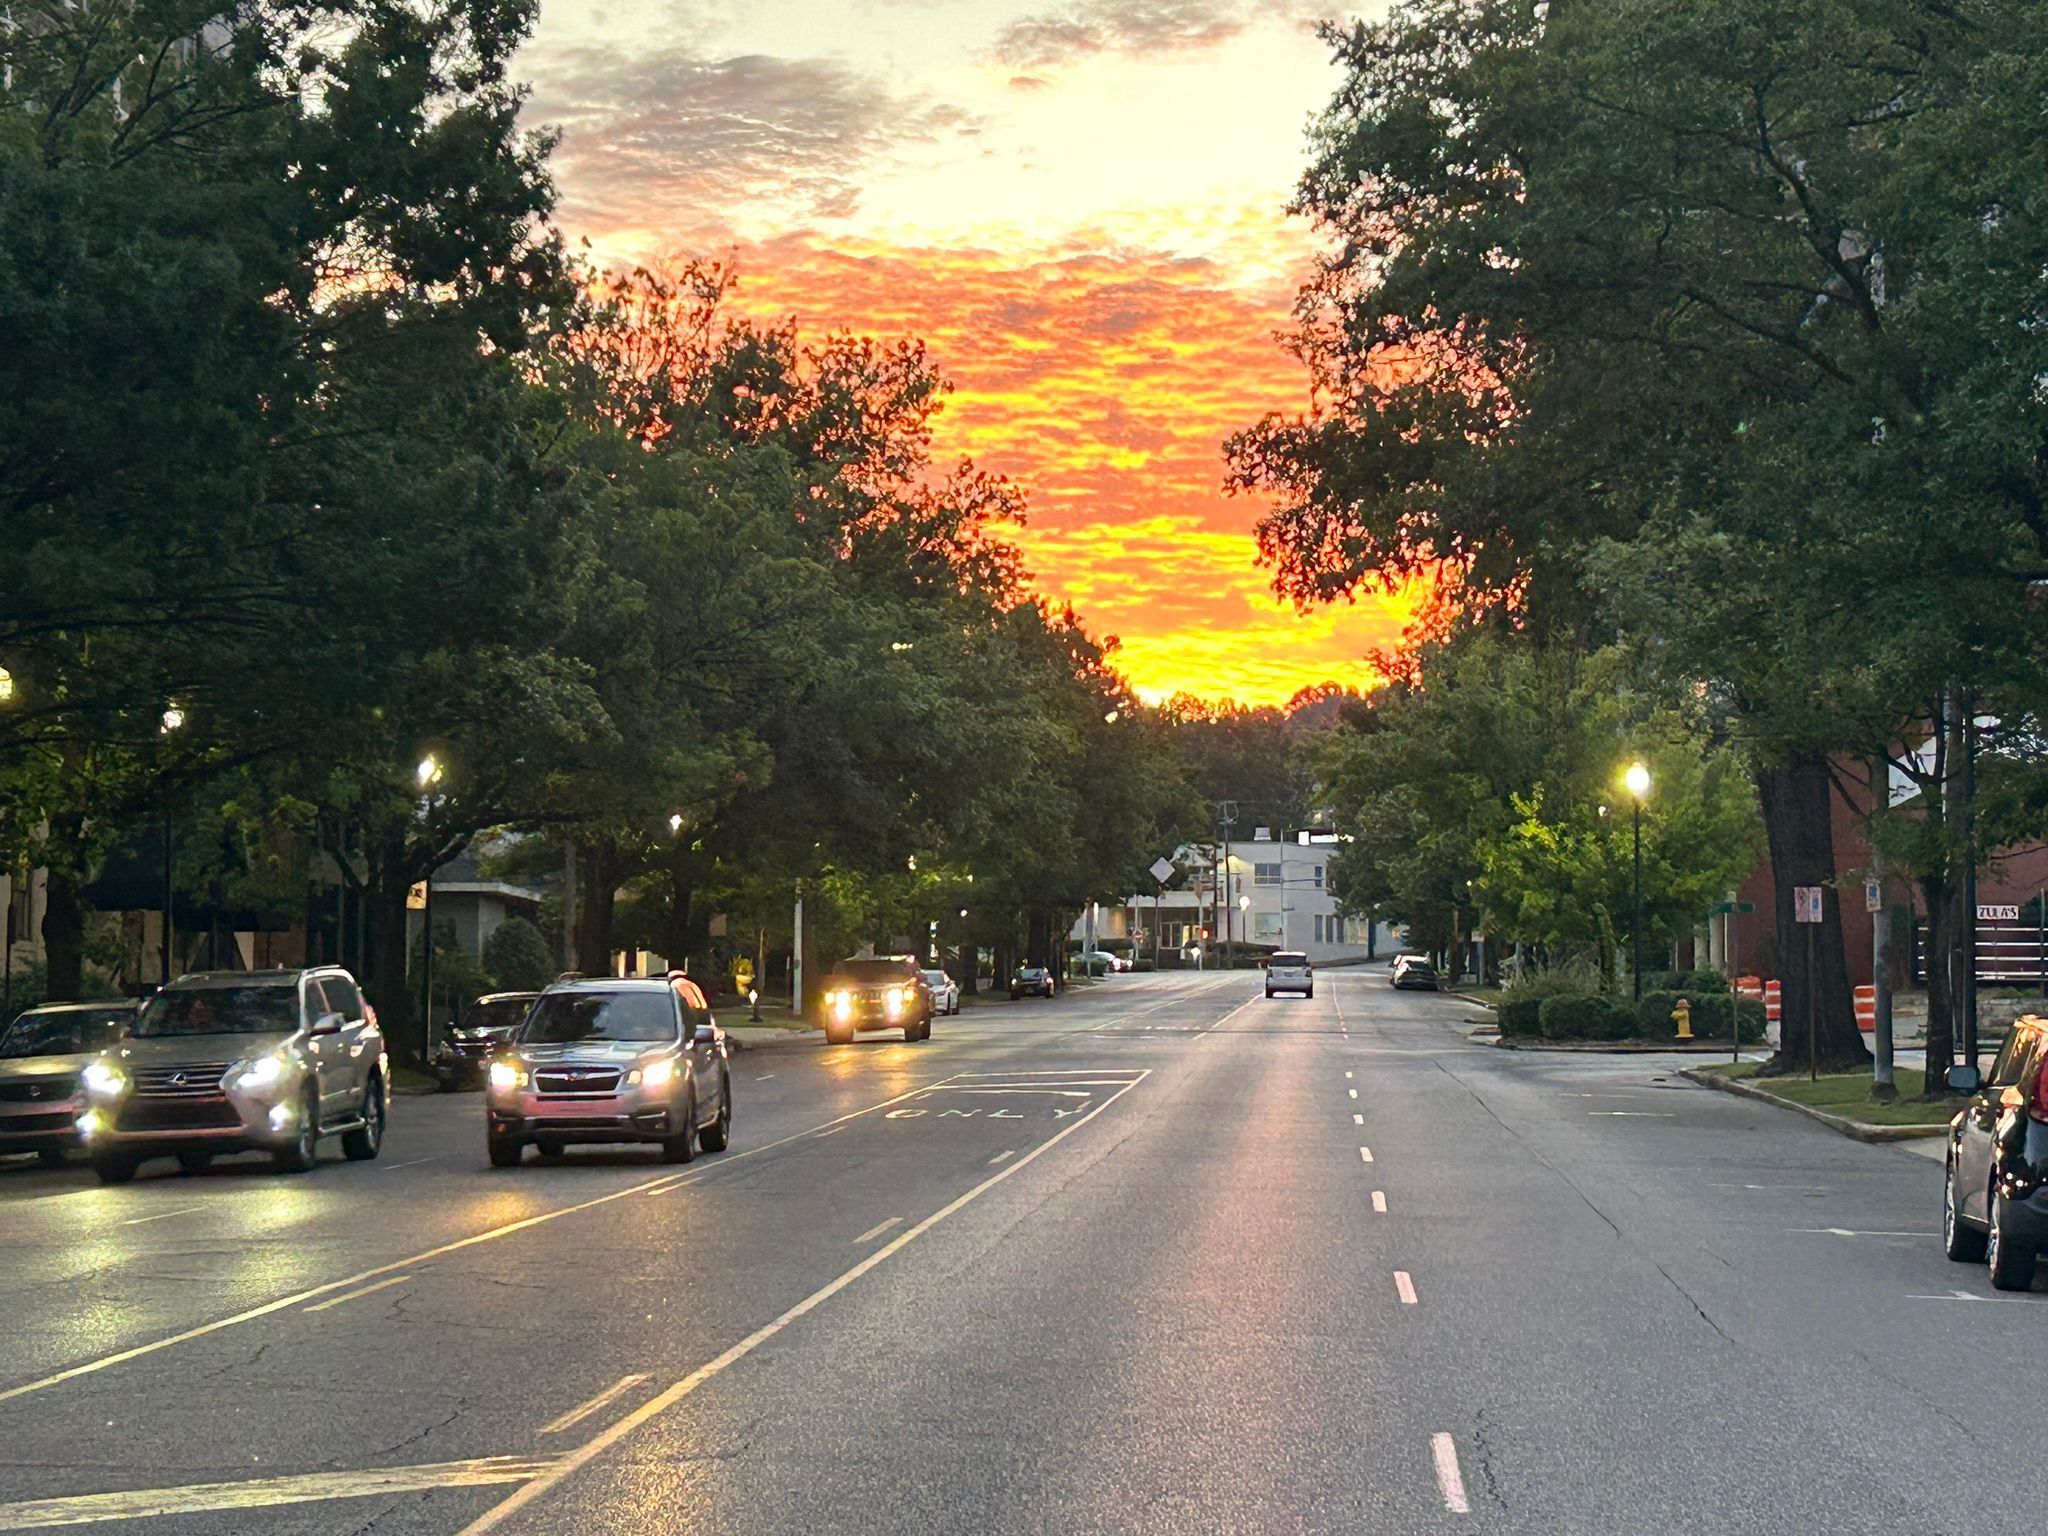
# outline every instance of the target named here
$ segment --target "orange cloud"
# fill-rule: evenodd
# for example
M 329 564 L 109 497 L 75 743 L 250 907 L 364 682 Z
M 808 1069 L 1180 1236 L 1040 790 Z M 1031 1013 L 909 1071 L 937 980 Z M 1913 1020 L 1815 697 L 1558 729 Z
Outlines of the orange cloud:
M 806 328 L 922 336 L 958 388 L 937 430 L 940 459 L 963 453 L 1020 481 L 1031 493 L 1032 517 L 1018 537 L 1038 591 L 1073 604 L 1094 631 L 1122 640 L 1120 663 L 1136 688 L 1279 704 L 1305 685 L 1331 680 L 1361 687 L 1376 681 L 1364 653 L 1393 644 L 1419 604 L 1414 593 L 1362 597 L 1357 604 L 1299 615 L 1273 597 L 1251 530 L 1261 508 L 1221 493 L 1222 440 L 1266 411 L 1299 409 L 1306 389 L 1301 369 L 1273 340 L 1286 319 L 1303 235 L 1271 215 L 1251 212 L 1213 225 L 1210 256 L 1176 255 L 1081 234 L 1051 246 L 1010 240 L 974 247 L 906 249 L 800 234 L 739 248 L 740 309 L 769 317 L 794 313 Z M 1257 287 L 1242 287 L 1247 270 L 1272 274 Z

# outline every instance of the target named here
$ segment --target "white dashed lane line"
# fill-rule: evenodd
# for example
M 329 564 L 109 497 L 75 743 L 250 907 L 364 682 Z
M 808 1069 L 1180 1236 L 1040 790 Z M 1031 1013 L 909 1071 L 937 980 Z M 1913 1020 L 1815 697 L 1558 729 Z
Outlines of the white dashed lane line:
M 1383 1191 L 1376 1190 L 1371 1193 L 1372 1208 L 1377 1213 L 1386 1213 L 1388 1208 L 1386 1197 Z
M 1432 1457 L 1438 1483 L 1445 1506 L 1450 1512 L 1463 1514 L 1471 1511 L 1462 1479 L 1453 1436 L 1439 1432 L 1432 1437 Z
M 1412 1278 L 1408 1272 L 1396 1270 L 1394 1274 L 1395 1286 L 1401 1302 L 1406 1305 L 1415 1305 L 1419 1301 Z
M 1374 1158 L 1370 1148 L 1366 1146 L 1360 1146 L 1359 1151 L 1362 1162 L 1369 1164 L 1374 1162 Z

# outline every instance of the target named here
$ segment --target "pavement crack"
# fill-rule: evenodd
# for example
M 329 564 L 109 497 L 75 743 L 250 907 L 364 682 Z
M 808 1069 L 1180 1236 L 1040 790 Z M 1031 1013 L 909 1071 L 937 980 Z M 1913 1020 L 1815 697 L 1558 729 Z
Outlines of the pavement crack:
M 1671 1286 L 1683 1296 L 1703 1321 L 1725 1340 L 1732 1344 L 1736 1342 L 1700 1305 L 1690 1292 L 1664 1266 L 1653 1259 L 1652 1264 Z
M 1473 1458 L 1489 1498 L 1505 1512 L 1510 1506 L 1495 1474 L 1493 1446 L 1488 1425 L 1488 1417 L 1493 1411 L 1492 1405 L 1482 1405 L 1475 1412 L 1473 1421 L 1472 1444 Z

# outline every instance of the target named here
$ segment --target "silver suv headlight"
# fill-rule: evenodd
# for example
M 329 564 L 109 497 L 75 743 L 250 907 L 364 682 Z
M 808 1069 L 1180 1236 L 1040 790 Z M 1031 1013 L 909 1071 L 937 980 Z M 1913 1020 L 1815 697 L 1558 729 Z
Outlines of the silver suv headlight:
M 284 1085 L 291 1064 L 281 1052 L 272 1052 L 242 1064 L 230 1074 L 231 1086 L 237 1091 L 257 1096 L 273 1096 Z
M 89 1062 L 82 1073 L 82 1083 L 88 1094 L 97 1099 L 110 1099 L 118 1096 L 127 1088 L 129 1081 L 125 1068 L 117 1061 L 102 1057 Z

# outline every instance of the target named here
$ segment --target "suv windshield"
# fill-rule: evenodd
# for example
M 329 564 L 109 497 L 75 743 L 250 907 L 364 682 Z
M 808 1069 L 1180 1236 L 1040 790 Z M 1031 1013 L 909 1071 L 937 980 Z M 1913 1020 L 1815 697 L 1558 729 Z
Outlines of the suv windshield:
M 914 968 L 906 962 L 898 959 L 875 958 L 871 959 L 851 959 L 843 961 L 835 968 L 834 976 L 853 981 L 875 981 L 907 979 L 915 974 Z
M 193 1036 L 221 1033 L 291 1032 L 299 1026 L 298 988 L 295 981 L 271 981 L 247 984 L 165 989 L 150 999 L 137 1018 L 133 1034 L 138 1038 Z
M 1308 959 L 1305 953 L 1293 952 L 1275 952 L 1268 963 L 1273 966 L 1292 967 L 1301 967 L 1307 965 Z
M 469 1030 L 499 1029 L 517 1025 L 522 1021 L 534 1001 L 530 996 L 474 1002 L 464 1014 L 459 1027 Z
M 65 1009 L 23 1012 L 0 1035 L 0 1060 L 96 1051 L 115 1042 L 132 1014 L 128 1009 Z
M 664 989 L 609 992 L 577 991 L 543 994 L 535 1003 L 519 1036 L 522 1044 L 597 1041 L 653 1042 L 678 1039 L 676 1008 L 671 994 Z

